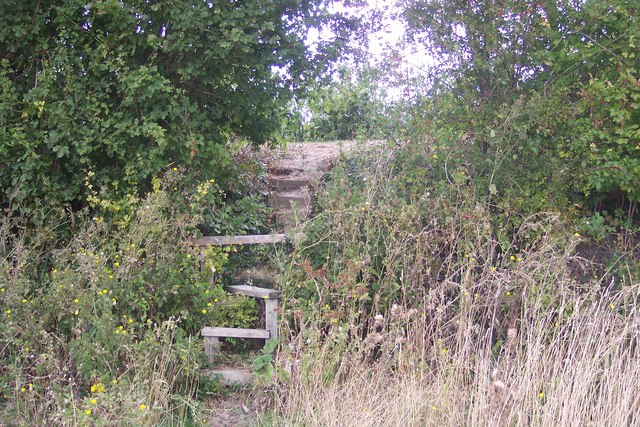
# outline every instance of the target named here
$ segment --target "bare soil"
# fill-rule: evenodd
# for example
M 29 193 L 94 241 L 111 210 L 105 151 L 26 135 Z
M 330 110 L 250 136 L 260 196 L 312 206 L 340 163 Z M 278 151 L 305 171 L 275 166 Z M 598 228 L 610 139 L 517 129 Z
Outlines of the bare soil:
M 269 166 L 269 173 L 280 178 L 285 177 L 293 179 L 303 178 L 320 179 L 323 173 L 329 170 L 342 153 L 347 151 L 354 146 L 355 142 L 351 141 L 339 141 L 334 142 L 316 142 L 294 143 L 288 145 L 286 149 L 282 150 L 276 150 L 275 155 Z

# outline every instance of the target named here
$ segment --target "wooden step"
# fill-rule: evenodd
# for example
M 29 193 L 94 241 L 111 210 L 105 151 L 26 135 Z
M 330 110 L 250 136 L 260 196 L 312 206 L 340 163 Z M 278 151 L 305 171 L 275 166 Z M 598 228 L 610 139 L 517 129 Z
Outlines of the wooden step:
M 279 178 L 273 177 L 269 179 L 269 183 L 272 188 L 278 191 L 283 191 L 301 188 L 311 185 L 309 179 L 305 178 Z
M 230 292 L 247 296 L 264 299 L 272 298 L 279 299 L 283 293 L 280 291 L 247 285 L 230 285 L 225 288 Z
M 260 329 L 228 328 L 226 327 L 203 327 L 201 330 L 201 334 L 204 338 L 204 349 L 209 363 L 213 363 L 220 352 L 220 338 L 248 338 L 267 339 L 271 338 L 271 334 L 268 330 Z M 268 299 L 267 302 L 272 301 L 276 302 L 278 300 L 272 300 Z
M 216 327 L 203 327 L 201 331 L 201 336 L 208 338 L 245 338 L 270 339 L 270 331 L 263 329 L 250 329 L 238 328 Z
M 237 245 L 268 244 L 273 244 L 283 242 L 287 239 L 285 234 L 270 234 L 268 235 L 255 235 L 233 236 L 207 236 L 190 240 L 190 244 L 196 246 L 214 246 Z
M 311 199 L 309 192 L 299 189 L 297 190 L 291 190 L 283 192 L 271 193 L 269 197 L 269 204 L 276 209 L 290 209 L 294 208 L 301 209 L 310 205 Z

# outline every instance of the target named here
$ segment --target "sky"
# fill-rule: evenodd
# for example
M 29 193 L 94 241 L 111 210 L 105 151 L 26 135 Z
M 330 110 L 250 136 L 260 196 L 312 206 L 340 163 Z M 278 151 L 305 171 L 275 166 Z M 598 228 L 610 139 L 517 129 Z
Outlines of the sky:
M 391 48 L 399 49 L 401 59 L 398 64 L 399 70 L 403 75 L 412 77 L 422 74 L 426 74 L 434 62 L 424 47 L 400 47 L 405 33 L 404 22 L 393 17 L 400 12 L 395 0 L 368 0 L 365 7 L 346 7 L 341 2 L 337 2 L 332 5 L 332 11 L 339 12 L 366 19 L 375 11 L 380 15 L 380 30 L 367 34 L 368 44 L 368 54 L 369 62 L 373 65 L 382 62 L 392 50 Z M 310 32 L 307 41 L 311 45 L 318 40 L 326 38 L 330 39 L 332 35 L 329 29 L 321 32 L 315 30 Z

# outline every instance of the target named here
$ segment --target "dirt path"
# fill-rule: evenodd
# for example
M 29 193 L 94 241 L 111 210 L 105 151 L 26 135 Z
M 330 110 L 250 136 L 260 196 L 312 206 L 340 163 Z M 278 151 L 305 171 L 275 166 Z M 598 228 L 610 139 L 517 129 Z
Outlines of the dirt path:
M 275 210 L 275 222 L 280 229 L 284 229 L 306 218 L 311 214 L 313 189 L 324 173 L 328 171 L 339 157 L 341 153 L 350 150 L 356 143 L 349 141 L 344 142 L 296 143 L 289 144 L 286 150 L 277 151 L 269 166 L 269 177 L 270 191 L 269 200 L 270 204 Z
M 319 179 L 323 173 L 329 170 L 334 162 L 339 158 L 341 152 L 346 151 L 353 147 L 355 143 L 351 141 L 319 142 L 295 143 L 289 144 L 286 150 L 280 150 L 276 152 L 276 160 L 269 166 L 269 171 L 271 175 L 293 179 L 296 178 L 304 178 Z
M 311 212 L 312 206 L 312 193 L 324 173 L 331 169 L 342 153 L 354 148 L 355 142 L 292 143 L 285 149 L 261 153 L 271 159 L 268 164 L 269 182 L 269 202 L 275 209 L 276 224 L 281 231 L 301 220 L 306 219 Z M 208 425 L 219 427 L 242 427 L 253 425 L 256 421 L 257 414 L 267 407 L 269 403 L 262 399 L 248 398 L 244 392 L 236 392 L 224 397 L 208 400 L 207 405 L 212 414 L 207 421 Z

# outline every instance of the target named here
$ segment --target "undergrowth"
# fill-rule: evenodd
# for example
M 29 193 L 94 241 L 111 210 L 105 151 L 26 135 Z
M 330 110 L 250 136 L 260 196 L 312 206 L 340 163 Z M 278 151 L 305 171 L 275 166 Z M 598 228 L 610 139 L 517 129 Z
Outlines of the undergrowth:
M 274 392 L 275 410 L 264 422 L 281 425 L 363 426 L 372 425 L 639 425 L 640 402 L 635 395 L 640 379 L 637 351 L 640 320 L 638 309 L 638 250 L 632 239 L 618 240 L 605 265 L 582 256 L 578 248 L 590 243 L 581 233 L 579 222 L 570 220 L 565 213 L 543 212 L 518 217 L 514 212 L 496 214 L 496 206 L 480 197 L 471 179 L 447 179 L 442 157 L 432 152 L 417 158 L 406 153 L 415 147 L 378 147 L 357 154 L 334 169 L 324 192 L 319 197 L 317 215 L 298 230 L 301 234 L 284 266 L 284 335 L 293 338 L 282 350 L 277 364 L 290 375 Z M 413 185 L 404 185 L 411 176 Z
M 200 367 L 204 361 L 203 344 L 198 331 L 205 325 L 253 327 L 258 319 L 255 299 L 228 294 L 218 279 L 235 248 L 200 249 L 188 243 L 213 207 L 209 196 L 217 190 L 212 180 L 191 188 L 181 180 L 178 171 L 169 171 L 164 179 L 154 181 L 154 190 L 143 199 L 131 203 L 125 215 L 114 209 L 104 211 L 107 215 L 39 209 L 28 216 L 5 216 L 0 222 L 0 417 L 6 425 L 200 425 L 206 417 L 203 400 L 199 398 Z

